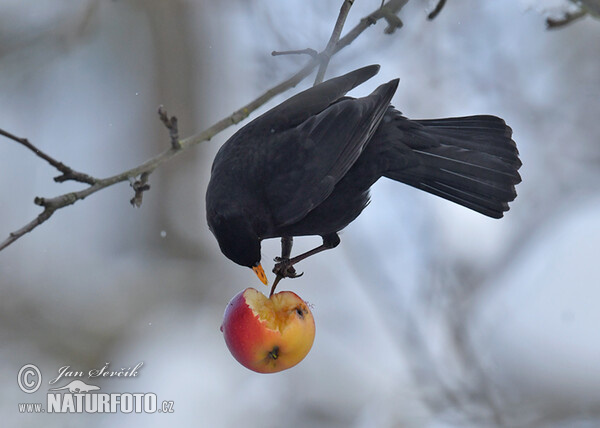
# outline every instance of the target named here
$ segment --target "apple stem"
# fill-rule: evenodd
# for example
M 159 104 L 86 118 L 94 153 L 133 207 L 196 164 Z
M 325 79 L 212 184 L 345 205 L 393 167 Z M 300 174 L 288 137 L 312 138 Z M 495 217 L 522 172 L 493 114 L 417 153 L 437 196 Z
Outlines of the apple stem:
M 270 299 L 273 295 L 278 284 L 283 277 L 283 276 L 278 274 L 271 288 L 270 295 L 269 293 L 269 297 Z

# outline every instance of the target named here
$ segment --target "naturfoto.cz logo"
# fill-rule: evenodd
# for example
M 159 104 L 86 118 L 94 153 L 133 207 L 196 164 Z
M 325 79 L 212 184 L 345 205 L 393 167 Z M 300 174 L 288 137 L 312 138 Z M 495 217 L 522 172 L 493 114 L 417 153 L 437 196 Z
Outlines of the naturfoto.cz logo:
M 135 366 L 111 371 L 109 362 L 99 369 L 93 369 L 86 372 L 72 370 L 70 366 L 64 366 L 58 369 L 58 375 L 47 383 L 53 387 L 48 389 L 46 397 L 46 403 L 18 403 L 19 413 L 174 413 L 174 402 L 167 400 L 160 402 L 160 407 L 156 393 L 106 393 L 100 392 L 100 387 L 92 383 L 94 378 L 137 377 L 144 362 L 140 362 Z M 38 367 L 33 364 L 25 364 L 18 372 L 18 386 L 23 392 L 31 394 L 37 391 L 42 383 L 42 374 Z M 74 379 L 61 386 L 55 384 L 71 378 L 86 378 L 87 382 L 80 379 Z

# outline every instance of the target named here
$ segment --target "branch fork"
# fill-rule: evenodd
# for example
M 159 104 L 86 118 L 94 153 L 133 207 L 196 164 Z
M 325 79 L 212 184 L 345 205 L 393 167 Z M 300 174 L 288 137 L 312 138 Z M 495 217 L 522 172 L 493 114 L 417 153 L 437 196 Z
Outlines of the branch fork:
M 54 178 L 55 182 L 75 181 L 87 185 L 84 189 L 50 198 L 35 197 L 34 203 L 44 208 L 37 217 L 19 229 L 10 233 L 7 239 L 0 243 L 0 251 L 48 220 L 57 210 L 73 204 L 103 189 L 124 181 L 129 181 L 135 195 L 129 202 L 137 208 L 142 204 L 143 193 L 150 189 L 148 182 L 149 176 L 157 167 L 193 146 L 210 139 L 217 134 L 230 126 L 238 123 L 245 119 L 253 112 L 277 95 L 295 86 L 318 67 L 318 70 L 314 85 L 320 83 L 323 79 L 331 57 L 350 44 L 369 27 L 382 18 L 388 22 L 386 33 L 391 33 L 403 24 L 396 15 L 409 0 L 389 0 L 369 15 L 361 19 L 344 37 L 340 37 L 346 18 L 354 0 L 344 0 L 331 36 L 325 49 L 320 53 L 312 49 L 282 52 L 273 51 L 272 55 L 306 54 L 311 57 L 310 62 L 288 79 L 276 85 L 257 98 L 225 118 L 199 133 L 183 139 L 179 138 L 178 124 L 176 116 L 169 117 L 163 105 L 158 108 L 159 118 L 169 132 L 170 147 L 142 164 L 110 177 L 100 179 L 75 170 L 40 150 L 26 139 L 18 137 L 0 128 L 1 135 L 22 145 L 62 173 Z

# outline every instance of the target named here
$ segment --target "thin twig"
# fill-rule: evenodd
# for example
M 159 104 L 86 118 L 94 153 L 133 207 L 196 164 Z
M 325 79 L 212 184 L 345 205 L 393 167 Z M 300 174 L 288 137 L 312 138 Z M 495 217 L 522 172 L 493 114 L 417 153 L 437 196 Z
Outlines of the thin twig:
M 268 90 L 256 99 L 199 133 L 178 141 L 176 145 L 172 143 L 171 147 L 156 156 L 133 168 L 110 177 L 99 179 L 75 171 L 42 152 L 26 140 L 17 137 L 0 129 L 0 134 L 25 146 L 63 173 L 55 181 L 74 180 L 91 185 L 79 191 L 68 193 L 51 198 L 36 198 L 34 202 L 45 209 L 36 218 L 21 228 L 9 234 L 8 238 L 0 243 L 0 252 L 20 238 L 48 220 L 57 210 L 73 204 L 103 189 L 124 181 L 131 181 L 138 177 L 139 186 L 133 185 L 136 192 L 133 201 L 135 205 L 138 190 L 142 192 L 148 189 L 147 178 L 157 167 L 173 158 L 177 155 L 202 142 L 208 141 L 223 130 L 245 119 L 253 112 L 277 95 L 294 87 L 309 75 L 321 63 L 319 54 L 313 58 L 301 69 L 289 78 Z M 409 0 L 390 0 L 383 6 L 364 18 L 342 38 L 338 37 L 328 56 L 332 56 L 351 43 L 366 29 L 391 13 L 396 14 Z M 163 116 L 168 119 L 165 111 Z M 172 142 L 175 136 L 171 135 Z M 141 204 L 141 195 L 139 200 Z
M 582 10 L 575 12 L 569 13 L 565 13 L 563 17 L 559 19 L 555 18 L 546 18 L 546 29 L 554 29 L 562 27 L 567 25 L 587 15 L 586 11 L 582 9 Z
M 428 20 L 432 20 L 436 18 L 443 8 L 446 2 L 446 0 L 439 0 L 435 7 L 433 11 L 428 14 L 427 18 Z
M 343 27 L 350 9 L 355 1 L 353 0 L 345 0 L 342 5 L 331 36 L 325 49 L 323 52 L 322 60 L 314 82 L 314 86 L 320 83 L 324 80 L 325 73 L 330 61 L 330 59 L 334 52 L 334 49 L 340 38 Z
M 37 156 L 46 161 L 52 166 L 56 168 L 62 175 L 53 178 L 55 182 L 64 182 L 70 180 L 76 181 L 93 185 L 97 179 L 86 174 L 78 172 L 51 157 L 36 147 L 27 139 L 18 137 L 13 134 L 2 129 L 0 129 L 0 134 L 24 146 L 36 154 Z
M 170 138 L 171 140 L 171 144 L 172 148 L 176 149 L 180 149 L 179 137 L 178 130 L 178 124 L 176 116 L 169 117 L 165 108 L 161 105 L 158 110 L 158 114 L 161 121 L 169 131 Z
M 54 213 L 55 209 L 50 209 L 46 208 L 43 212 L 38 215 L 35 219 L 16 231 L 10 233 L 8 238 L 0 244 L 0 251 L 7 247 L 15 241 L 24 235 L 30 232 L 50 218 L 50 216 Z
M 277 286 L 283 277 L 281 274 L 277 274 L 276 277 L 276 278 L 272 286 L 270 292 L 269 297 L 270 299 L 273 295 L 275 291 Z
M 294 55 L 301 54 L 305 54 L 310 56 L 313 58 L 317 58 L 319 54 L 316 50 L 310 48 L 306 48 L 306 49 L 295 50 L 281 51 L 272 51 L 271 55 L 273 56 Z
M 389 0 L 383 7 L 379 8 L 370 14 L 360 20 L 360 22 L 343 37 L 339 39 L 333 52 L 334 54 L 336 53 L 350 44 L 364 31 L 370 26 L 375 24 L 376 22 L 390 14 L 396 15 L 408 2 L 408 0 Z M 389 27 L 385 29 L 386 34 L 390 34 Z

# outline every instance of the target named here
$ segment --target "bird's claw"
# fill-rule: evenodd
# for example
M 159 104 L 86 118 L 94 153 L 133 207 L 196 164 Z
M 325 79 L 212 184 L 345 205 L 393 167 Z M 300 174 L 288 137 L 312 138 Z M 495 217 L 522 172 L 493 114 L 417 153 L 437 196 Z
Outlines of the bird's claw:
M 283 278 L 296 278 L 301 276 L 304 274 L 303 272 L 298 274 L 293 266 L 290 262 L 290 259 L 278 257 L 275 258 L 276 263 L 273 269 L 273 273 Z

